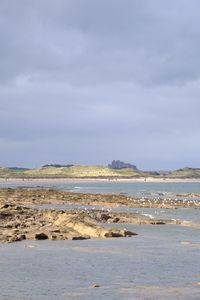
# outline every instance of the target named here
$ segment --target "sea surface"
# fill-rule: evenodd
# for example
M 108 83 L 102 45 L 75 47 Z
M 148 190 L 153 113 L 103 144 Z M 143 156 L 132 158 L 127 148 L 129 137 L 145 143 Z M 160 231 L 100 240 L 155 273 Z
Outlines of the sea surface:
M 29 187 L 36 188 L 52 188 L 61 190 L 78 192 L 85 193 L 117 193 L 126 194 L 135 196 L 152 197 L 165 197 L 165 195 L 174 197 L 174 194 L 196 193 L 200 193 L 200 182 L 131 182 L 109 181 L 98 181 L 100 182 L 92 181 L 85 181 L 81 182 L 80 180 L 67 181 L 60 180 L 50 181 L 46 181 L 34 180 L 28 179 L 28 180 L 12 182 L 14 181 L 10 181 L 0 182 L 0 188 L 8 187 L 13 188 L 20 187 L 25 188 Z
M 12 299 L 21 300 L 61 300 L 65 299 L 98 300 L 104 299 L 119 300 L 139 299 L 144 300 L 167 299 L 200 300 L 200 232 L 198 226 L 194 227 L 174 225 L 142 225 L 116 224 L 114 226 L 125 227 L 139 234 L 130 238 L 93 239 L 84 241 L 26 241 L 10 244 L 0 245 L 0 300 L 8 300 Z M 11 187 L 24 186 L 46 188 L 46 187 L 71 191 L 99 193 L 121 193 L 139 197 L 166 198 L 176 198 L 183 194 L 183 199 L 187 197 L 186 193 L 200 193 L 200 183 L 147 183 L 97 182 L 50 183 L 34 182 L 15 183 L 7 182 L 0 187 Z M 199 224 L 200 218 L 199 209 L 129 209 L 119 206 L 118 211 L 132 211 L 150 215 L 152 217 L 173 218 L 182 220 Z M 67 209 L 72 208 L 65 206 L 54 206 L 58 209 Z

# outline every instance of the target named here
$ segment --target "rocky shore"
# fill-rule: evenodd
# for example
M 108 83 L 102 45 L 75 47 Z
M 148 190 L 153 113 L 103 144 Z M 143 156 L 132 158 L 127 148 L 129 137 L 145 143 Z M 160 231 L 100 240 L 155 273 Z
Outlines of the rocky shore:
M 129 237 L 137 234 L 126 229 L 112 228 L 105 226 L 106 223 L 113 224 L 119 223 L 146 224 L 158 225 L 165 224 L 180 224 L 175 220 L 171 220 L 153 219 L 147 216 L 141 215 L 137 213 L 123 212 L 113 212 L 109 209 L 95 209 L 95 206 L 100 206 L 108 208 L 120 206 L 137 207 L 167 207 L 171 208 L 188 207 L 199 207 L 200 203 L 189 200 L 188 201 L 160 200 L 155 201 L 147 199 L 135 199 L 121 195 L 85 194 L 60 191 L 55 190 L 35 189 L 0 189 L 0 242 L 2 243 L 19 241 L 23 240 L 44 239 L 58 240 L 69 239 L 75 240 L 79 239 L 98 238 L 123 237 Z M 69 204 L 92 205 L 94 209 L 71 209 L 67 210 L 48 209 L 42 208 L 42 204 Z M 35 205 L 40 205 L 40 208 L 36 208 Z
M 21 205 L 48 204 L 74 204 L 99 206 L 110 207 L 126 206 L 132 208 L 200 208 L 200 200 L 195 200 L 198 196 L 200 199 L 200 194 L 174 194 L 175 197 L 189 197 L 189 200 L 171 199 L 159 199 L 139 198 L 131 197 L 126 195 L 118 194 L 87 194 L 71 192 L 54 190 L 55 189 L 33 189 L 21 188 L 15 189 L 9 188 L 0 189 L 0 204 L 5 203 Z

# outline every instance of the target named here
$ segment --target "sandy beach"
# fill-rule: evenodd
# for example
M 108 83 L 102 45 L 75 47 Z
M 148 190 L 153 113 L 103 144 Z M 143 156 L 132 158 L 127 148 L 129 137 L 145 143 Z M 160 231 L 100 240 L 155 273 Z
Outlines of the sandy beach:
M 164 183 L 177 183 L 181 183 L 181 182 L 185 183 L 190 182 L 190 183 L 195 182 L 200 183 L 200 178 L 157 178 L 151 177 L 143 178 L 145 177 L 140 177 L 138 178 L 87 178 L 0 178 L 0 183 L 10 182 L 13 183 L 20 183 L 20 184 L 24 182 L 33 182 L 38 183 L 36 182 L 45 183 L 72 183 L 97 182 L 95 183 L 102 182 L 130 182 L 135 182 Z

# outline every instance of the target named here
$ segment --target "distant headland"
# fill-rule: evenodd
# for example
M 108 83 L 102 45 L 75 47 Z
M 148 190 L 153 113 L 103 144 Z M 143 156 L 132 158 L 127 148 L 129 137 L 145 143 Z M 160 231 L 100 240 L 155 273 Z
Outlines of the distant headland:
M 61 164 L 46 164 L 39 168 L 35 168 L 29 169 L 30 168 L 8 167 L 0 167 L 0 178 L 41 178 L 72 178 L 85 179 L 89 178 L 96 179 L 114 179 L 149 178 L 149 177 L 157 179 L 161 178 L 166 179 L 164 178 L 174 179 L 178 178 L 187 179 L 191 179 L 200 178 L 200 168 L 193 168 L 187 167 L 180 169 L 176 170 L 164 171 L 144 171 L 137 168 L 135 164 L 128 163 L 118 160 L 114 160 L 106 166 L 102 165 L 95 165 L 89 166 L 85 165 Z

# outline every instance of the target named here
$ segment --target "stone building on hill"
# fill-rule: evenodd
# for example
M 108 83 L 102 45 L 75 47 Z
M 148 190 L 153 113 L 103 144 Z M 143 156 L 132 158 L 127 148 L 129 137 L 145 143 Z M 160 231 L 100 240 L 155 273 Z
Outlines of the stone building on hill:
M 116 169 L 130 168 L 136 170 L 137 170 L 137 169 L 136 165 L 133 165 L 129 163 L 125 163 L 119 160 L 113 160 L 111 164 L 108 165 L 109 168 Z

